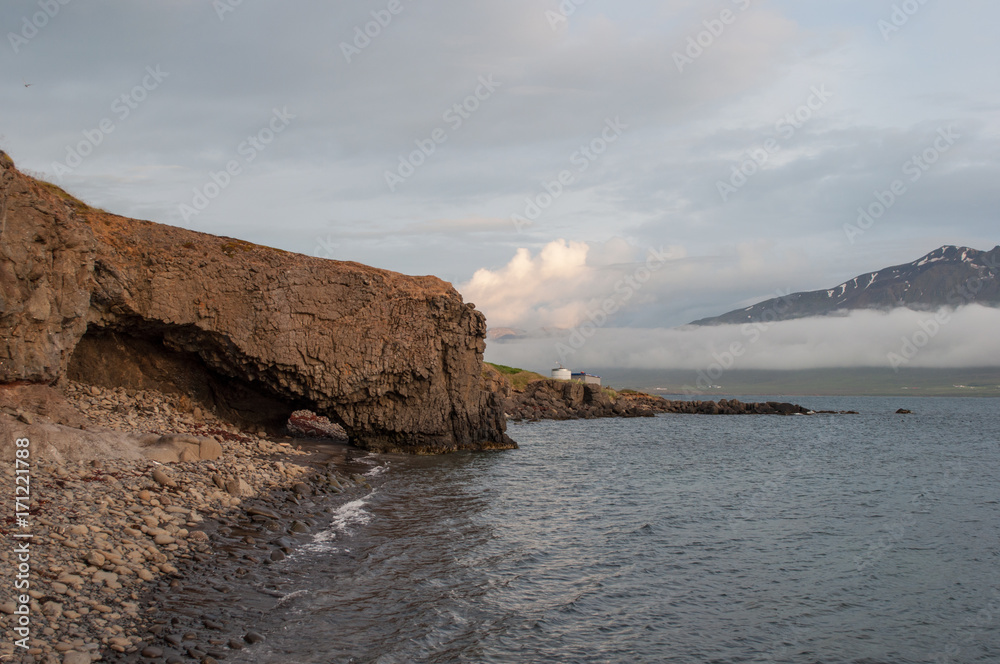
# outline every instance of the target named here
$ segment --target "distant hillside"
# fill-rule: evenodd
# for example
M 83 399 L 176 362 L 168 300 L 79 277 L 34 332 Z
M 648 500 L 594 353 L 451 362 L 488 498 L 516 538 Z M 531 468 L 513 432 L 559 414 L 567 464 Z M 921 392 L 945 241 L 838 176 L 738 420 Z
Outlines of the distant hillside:
M 816 316 L 835 315 L 858 309 L 888 310 L 901 307 L 917 310 L 932 310 L 946 305 L 953 306 L 975 303 L 995 307 L 1000 306 L 1000 245 L 987 252 L 964 247 L 944 246 L 911 263 L 891 267 L 862 275 L 828 290 L 797 293 L 769 300 L 715 317 L 698 320 L 690 324 L 703 326 L 787 320 Z
M 502 327 L 500 328 L 489 328 L 487 331 L 487 340 L 493 340 L 514 339 L 524 334 L 524 330 L 520 330 L 515 328 L 508 328 Z

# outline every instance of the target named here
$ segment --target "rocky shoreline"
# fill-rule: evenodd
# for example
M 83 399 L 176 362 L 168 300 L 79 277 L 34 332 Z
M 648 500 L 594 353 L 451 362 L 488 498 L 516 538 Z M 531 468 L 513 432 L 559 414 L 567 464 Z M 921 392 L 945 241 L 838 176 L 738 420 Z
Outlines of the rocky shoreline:
M 185 591 L 196 597 L 229 592 L 234 585 L 252 582 L 259 566 L 279 561 L 307 537 L 325 526 L 336 505 L 369 491 L 363 476 L 350 476 L 345 457 L 298 448 L 301 441 L 241 430 L 193 407 L 184 398 L 147 391 L 112 390 L 69 382 L 64 389 L 65 401 L 80 413 L 95 435 L 112 434 L 105 427 L 128 433 L 218 442 L 219 458 L 163 464 L 143 456 L 66 457 L 57 450 L 33 444 L 31 451 L 31 502 L 27 528 L 8 516 L 0 529 L 9 538 L 14 532 L 31 533 L 30 611 L 30 650 L 16 647 L 12 638 L 0 643 L 0 655 L 7 661 L 83 664 L 91 662 L 210 662 L 236 658 L 236 653 L 264 638 L 231 611 L 198 609 L 198 603 L 186 601 L 187 611 L 163 609 Z M 23 410 L 15 421 L 6 406 L 2 421 L 6 440 L 21 435 L 41 416 Z M 15 596 L 5 595 L 0 606 L 0 626 L 11 635 L 17 621 Z M 17 566 L 11 547 L 0 550 L 0 562 L 9 569 Z M 8 486 L 14 487 L 14 463 L 4 466 Z
M 614 417 L 651 417 L 661 413 L 716 415 L 806 415 L 814 413 L 803 406 L 784 402 L 744 402 L 734 399 L 716 401 L 671 400 L 631 390 L 616 391 L 596 385 L 548 379 L 531 381 L 521 390 L 505 389 L 505 410 L 509 421 L 524 421 L 584 419 Z

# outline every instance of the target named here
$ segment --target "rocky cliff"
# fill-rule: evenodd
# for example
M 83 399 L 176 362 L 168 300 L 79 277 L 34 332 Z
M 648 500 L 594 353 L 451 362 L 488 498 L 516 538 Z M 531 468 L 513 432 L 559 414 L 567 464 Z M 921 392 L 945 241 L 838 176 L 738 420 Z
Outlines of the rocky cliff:
M 234 240 L 109 214 L 86 206 L 55 187 L 19 173 L 5 153 L 0 156 L 0 382 L 54 383 L 66 376 L 104 386 L 181 392 L 233 420 L 264 426 L 280 426 L 295 409 L 308 408 L 343 426 L 356 444 L 373 450 L 430 453 L 469 449 L 503 449 L 517 446 L 506 436 L 501 398 L 486 388 L 481 379 L 486 320 L 448 284 L 434 277 L 411 277 L 354 263 L 318 259 Z

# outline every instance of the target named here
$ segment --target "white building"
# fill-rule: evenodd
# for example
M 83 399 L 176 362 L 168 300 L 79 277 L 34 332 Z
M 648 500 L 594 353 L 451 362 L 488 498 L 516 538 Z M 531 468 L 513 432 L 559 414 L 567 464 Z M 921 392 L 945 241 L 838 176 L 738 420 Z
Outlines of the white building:
M 577 372 L 571 374 L 571 379 L 577 381 L 583 382 L 587 384 L 601 385 L 601 377 L 599 376 L 589 374 L 585 372 Z

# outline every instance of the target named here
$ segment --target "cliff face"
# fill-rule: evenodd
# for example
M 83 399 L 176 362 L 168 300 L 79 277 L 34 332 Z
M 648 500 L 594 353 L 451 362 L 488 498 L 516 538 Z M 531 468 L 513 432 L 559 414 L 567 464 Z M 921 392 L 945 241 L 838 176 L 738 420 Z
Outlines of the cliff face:
M 20 175 L 6 154 L 0 152 L 0 381 L 53 382 L 64 372 L 73 349 L 86 328 L 86 317 L 89 306 L 89 285 L 96 245 L 93 235 L 75 219 L 76 209 L 59 198 L 48 186 Z
M 99 383 L 148 388 L 150 381 L 190 392 L 231 415 L 271 424 L 297 408 L 308 407 L 342 425 L 357 444 L 373 450 L 430 453 L 467 449 L 501 449 L 516 446 L 506 435 L 501 401 L 481 384 L 486 320 L 448 284 L 434 277 L 411 277 L 358 264 L 319 259 L 163 225 L 114 216 L 60 198 L 58 190 L 18 173 L 5 159 L 0 200 L 4 223 L 0 235 L 3 287 L 0 381 L 51 381 L 67 373 Z

